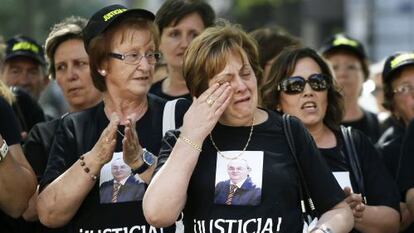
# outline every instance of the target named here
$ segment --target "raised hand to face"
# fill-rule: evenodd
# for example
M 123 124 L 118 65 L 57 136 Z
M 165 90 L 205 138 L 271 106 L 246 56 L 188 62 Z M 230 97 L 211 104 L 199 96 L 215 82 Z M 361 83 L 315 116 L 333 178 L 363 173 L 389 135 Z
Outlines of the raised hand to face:
M 196 142 L 201 143 L 208 135 L 214 127 L 225 110 L 229 104 L 233 95 L 233 91 L 229 83 L 227 82 L 222 84 L 216 83 L 212 85 L 204 92 L 197 98 L 194 99 L 192 104 L 186 113 L 184 117 L 184 121 L 183 126 L 181 131 L 184 136 Z

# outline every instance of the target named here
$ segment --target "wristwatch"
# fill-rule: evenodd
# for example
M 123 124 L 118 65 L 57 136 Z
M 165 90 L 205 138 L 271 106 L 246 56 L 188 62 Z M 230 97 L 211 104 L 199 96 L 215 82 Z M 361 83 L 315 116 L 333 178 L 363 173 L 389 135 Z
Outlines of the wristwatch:
M 145 149 L 143 149 L 142 160 L 143 160 L 143 164 L 139 167 L 135 169 L 133 169 L 130 171 L 134 174 L 140 174 L 144 172 L 151 166 L 155 163 L 156 157 L 155 155 L 154 155 L 150 152 Z
M 4 160 L 8 152 L 8 146 L 5 140 L 3 138 L 3 143 L 1 147 L 0 148 L 0 162 Z

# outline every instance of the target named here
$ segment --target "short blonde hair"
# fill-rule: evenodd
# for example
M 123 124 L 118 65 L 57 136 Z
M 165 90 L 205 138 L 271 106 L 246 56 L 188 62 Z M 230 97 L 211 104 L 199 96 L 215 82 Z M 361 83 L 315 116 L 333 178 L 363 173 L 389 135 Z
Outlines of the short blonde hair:
M 255 40 L 238 26 L 221 20 L 216 26 L 208 28 L 192 41 L 184 57 L 183 72 L 186 83 L 191 95 L 197 97 L 207 89 L 209 80 L 224 69 L 228 56 L 233 52 L 239 53 L 242 59 L 244 58 L 243 54 L 246 54 L 248 60 L 257 78 L 260 79 L 262 75 L 262 70 L 259 63 L 257 44 Z
M 0 97 L 4 98 L 11 106 L 15 100 L 15 96 L 14 95 L 7 85 L 2 81 L 0 79 Z

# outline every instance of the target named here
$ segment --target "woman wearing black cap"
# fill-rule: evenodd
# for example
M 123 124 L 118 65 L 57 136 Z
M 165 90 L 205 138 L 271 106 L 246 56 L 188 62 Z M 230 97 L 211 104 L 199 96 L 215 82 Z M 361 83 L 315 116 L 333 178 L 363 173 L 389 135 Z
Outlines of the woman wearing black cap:
M 48 163 L 41 185 L 38 201 L 38 212 L 41 222 L 50 227 L 57 227 L 69 223 L 69 232 L 114 232 L 120 230 L 127 232 L 167 232 L 174 229 L 157 229 L 148 225 L 143 216 L 141 208 L 141 200 L 157 159 L 153 154 L 158 154 L 162 138 L 163 112 L 166 101 L 148 94 L 152 79 L 155 65 L 159 59 L 157 30 L 153 21 L 155 17 L 151 12 L 140 9 L 129 10 L 119 5 L 112 5 L 102 9 L 94 14 L 83 31 L 83 39 L 89 58 L 91 74 L 95 87 L 103 93 L 103 102 L 94 107 L 81 112 L 69 114 L 62 119 L 52 146 Z M 177 102 L 174 125 L 179 126 L 187 106 L 182 102 Z
M 368 63 L 365 51 L 362 44 L 358 41 L 343 34 L 336 34 L 330 38 L 325 42 L 320 50 L 322 54 L 331 64 L 334 71 L 335 77 L 342 91 L 341 91 L 344 96 L 345 104 L 345 111 L 342 122 L 343 125 L 352 127 L 360 130 L 366 134 L 371 139 L 374 144 L 377 141 L 380 135 L 379 122 L 376 114 L 368 111 L 359 106 L 358 101 L 359 97 L 362 92 L 363 83 L 368 78 L 369 74 Z
M 382 153 L 384 161 L 389 170 L 396 180 L 399 186 L 401 194 L 403 198 L 401 203 L 402 223 L 403 228 L 411 224 L 414 218 L 414 210 L 413 206 L 410 213 L 408 210 L 405 201 L 409 201 L 407 190 L 412 187 L 406 184 L 412 182 L 405 174 L 413 170 L 411 163 L 405 161 L 402 148 L 414 142 L 409 139 L 406 133 L 407 128 L 409 124 L 414 118 L 414 52 L 398 52 L 388 57 L 384 65 L 383 73 L 384 101 L 383 106 L 392 112 L 392 117 L 396 123 L 384 132 L 377 144 L 378 147 Z M 405 232 L 414 232 L 414 227 L 413 225 Z M 410 158 L 414 154 L 411 150 Z M 414 203 L 414 197 L 411 201 Z

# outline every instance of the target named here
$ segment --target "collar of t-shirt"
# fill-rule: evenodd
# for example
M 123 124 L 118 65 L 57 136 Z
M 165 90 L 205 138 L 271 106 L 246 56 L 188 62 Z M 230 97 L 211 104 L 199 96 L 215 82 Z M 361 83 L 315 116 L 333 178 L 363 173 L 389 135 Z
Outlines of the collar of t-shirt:
M 121 185 L 125 185 L 126 182 L 129 177 L 130 176 L 127 177 L 123 179 L 119 182 L 115 180 L 114 179 L 114 183 L 120 183 Z
M 238 187 L 236 188 L 241 188 L 241 187 L 243 184 L 247 179 L 247 176 L 246 178 L 239 182 L 235 184 L 231 182 L 230 181 L 231 185 L 235 185 Z

